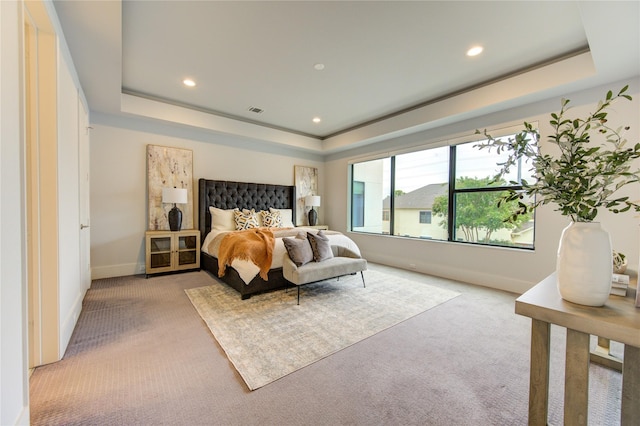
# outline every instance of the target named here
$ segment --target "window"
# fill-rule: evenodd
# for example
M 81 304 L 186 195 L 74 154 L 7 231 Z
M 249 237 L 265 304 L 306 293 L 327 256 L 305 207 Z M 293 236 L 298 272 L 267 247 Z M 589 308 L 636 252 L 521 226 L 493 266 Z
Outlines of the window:
M 419 223 L 424 224 L 431 224 L 432 214 L 431 216 L 431 211 L 420 211 L 419 214 Z
M 494 151 L 480 150 L 474 146 L 483 141 L 479 139 L 470 142 L 394 155 L 387 158 L 352 164 L 354 199 L 352 206 L 352 231 L 378 233 L 414 238 L 431 239 L 488 245 L 533 248 L 534 226 L 533 216 L 520 216 L 518 223 L 510 224 L 505 222 L 515 207 L 512 203 L 502 203 L 498 207 L 498 200 L 508 189 L 520 189 L 518 182 L 523 178 L 530 182 L 535 180 L 529 171 L 530 165 L 524 162 L 511 170 L 509 175 L 500 180 L 494 179 L 499 163 L 505 159 Z M 356 182 L 361 185 L 358 194 L 362 194 L 362 202 L 356 206 L 355 198 Z M 353 217 L 356 207 L 363 218 L 361 222 L 356 222 Z M 373 218 L 382 218 L 381 223 L 376 223 Z
M 355 181 L 353 182 L 352 199 L 352 227 L 364 227 L 364 182 Z
M 389 232 L 391 220 L 383 220 L 383 210 L 389 210 L 390 200 L 390 184 L 388 179 L 390 168 L 390 158 L 381 159 L 352 164 L 351 230 L 355 231 L 381 234 Z
M 437 196 L 447 194 L 449 183 L 449 147 L 440 147 L 427 150 L 423 150 L 395 156 L 393 164 L 394 187 L 393 234 L 402 236 L 446 240 L 448 236 L 448 230 L 436 223 L 427 222 L 423 221 L 420 211 L 431 211 L 433 201 Z
M 534 180 L 525 164 L 521 164 L 502 179 L 497 181 L 493 178 L 497 169 L 496 164 L 504 161 L 507 156 L 484 150 L 482 151 L 475 147 L 478 141 L 452 146 L 456 153 L 455 170 L 455 184 L 452 194 L 454 205 L 453 225 L 450 229 L 455 241 L 461 241 L 495 245 L 533 247 L 533 218 L 528 215 L 519 217 L 519 221 L 513 225 L 505 224 L 504 219 L 509 217 L 514 208 L 513 204 L 505 204 L 497 205 L 506 188 L 519 187 L 511 182 L 520 182 L 523 177 L 528 181 Z

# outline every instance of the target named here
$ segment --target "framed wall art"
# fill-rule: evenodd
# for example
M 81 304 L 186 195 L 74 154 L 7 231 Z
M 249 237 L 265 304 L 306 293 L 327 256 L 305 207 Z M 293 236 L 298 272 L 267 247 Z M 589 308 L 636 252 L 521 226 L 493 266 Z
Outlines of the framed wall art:
M 305 205 L 305 197 L 308 195 L 318 195 L 318 169 L 313 167 L 301 166 L 294 166 L 294 180 L 296 188 L 296 226 L 307 225 L 307 216 L 308 210 Z
M 174 204 L 162 202 L 162 196 L 163 188 L 181 188 L 187 190 L 187 204 L 176 205 L 182 212 L 182 222 L 181 229 L 194 229 L 193 198 L 193 154 L 192 150 L 154 145 L 147 145 L 147 181 L 148 203 L 148 230 L 169 230 L 168 214 Z

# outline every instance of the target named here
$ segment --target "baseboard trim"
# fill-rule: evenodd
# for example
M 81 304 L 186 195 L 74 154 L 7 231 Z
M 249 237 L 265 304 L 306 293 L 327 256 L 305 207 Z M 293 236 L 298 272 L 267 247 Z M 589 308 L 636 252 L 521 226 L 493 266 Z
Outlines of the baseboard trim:
M 417 269 L 410 269 L 403 265 L 398 263 L 396 259 L 384 256 L 372 256 L 366 258 L 372 262 L 413 271 L 472 284 L 520 294 L 525 292 L 536 284 L 522 280 L 493 274 L 480 273 L 476 271 L 465 271 L 459 268 L 455 268 L 443 267 L 439 265 L 417 265 Z M 92 280 L 98 279 L 141 274 L 145 273 L 145 264 L 130 263 L 125 264 L 96 267 L 92 267 Z
M 492 274 L 482 273 L 475 271 L 466 271 L 460 268 L 444 267 L 440 265 L 427 264 L 418 264 L 415 269 L 406 267 L 406 265 L 398 263 L 397 259 L 384 256 L 365 256 L 368 261 L 398 268 L 458 281 L 471 284 L 519 294 L 524 293 L 536 284 L 519 279 Z
M 99 279 L 133 275 L 139 274 L 143 274 L 145 271 L 145 265 L 136 263 L 127 263 L 129 264 L 124 264 L 104 266 L 93 266 L 91 272 L 91 276 L 92 280 Z
M 79 292 L 74 303 L 72 308 L 63 322 L 61 326 L 59 349 L 60 347 L 59 359 L 62 359 L 65 353 L 75 327 L 82 309 L 82 303 L 87 290 Z
M 14 424 L 17 425 L 29 425 L 30 423 L 30 408 L 27 404 L 26 406 L 24 406 Z

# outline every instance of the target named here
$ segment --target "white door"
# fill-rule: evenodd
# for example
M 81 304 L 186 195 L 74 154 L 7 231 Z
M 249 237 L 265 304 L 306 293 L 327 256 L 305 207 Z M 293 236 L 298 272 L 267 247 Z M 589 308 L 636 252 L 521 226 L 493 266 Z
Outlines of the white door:
M 89 144 L 90 140 L 89 134 L 90 130 L 87 112 L 80 98 L 78 101 L 79 105 L 78 109 L 79 117 L 79 144 L 78 148 L 79 152 L 78 158 L 79 188 L 80 250 L 80 274 L 81 288 L 87 290 L 91 284 L 90 245 L 90 165 L 90 148 Z

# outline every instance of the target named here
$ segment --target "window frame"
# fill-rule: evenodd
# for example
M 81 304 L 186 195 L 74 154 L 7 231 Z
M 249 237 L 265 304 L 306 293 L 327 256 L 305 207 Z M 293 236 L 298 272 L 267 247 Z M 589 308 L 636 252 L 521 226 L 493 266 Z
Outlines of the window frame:
M 500 245 L 481 243 L 477 242 L 461 241 L 457 240 L 455 231 L 457 228 L 455 221 L 455 203 L 458 194 L 469 193 L 496 192 L 500 192 L 508 190 L 513 190 L 517 191 L 523 189 L 522 185 L 512 185 L 477 188 L 462 188 L 456 189 L 455 181 L 457 176 L 456 163 L 457 146 L 469 142 L 464 142 L 450 146 L 449 182 L 448 211 L 448 219 L 447 223 L 448 241 L 453 242 L 486 245 L 494 247 L 509 247 Z M 532 247 L 517 247 L 521 249 L 535 249 L 535 237 L 532 243 Z M 534 223 L 534 231 L 535 229 L 535 221 Z
M 362 213 L 358 217 L 361 221 L 358 225 L 354 225 L 354 220 L 356 211 L 354 207 L 356 206 L 355 199 L 355 195 L 361 195 L 363 202 L 366 194 L 365 191 L 365 186 L 364 182 L 351 179 L 351 227 L 352 231 L 355 226 L 362 226 L 365 222 L 365 218 L 366 210 L 364 206 L 364 201 L 360 207 L 362 208 L 357 211 Z M 361 191 L 356 194 L 354 190 L 357 184 L 361 185 Z
M 430 210 L 419 210 L 419 223 L 422 224 L 431 224 L 432 222 L 432 211 Z M 423 215 L 423 213 L 425 217 L 425 221 L 422 220 Z M 428 222 L 427 220 L 428 217 Z
M 432 240 L 490 247 L 535 251 L 535 232 L 536 226 L 535 211 L 533 217 L 533 230 L 534 234 L 530 246 L 517 245 L 513 246 L 509 245 L 493 244 L 482 242 L 458 240 L 455 235 L 456 225 L 455 221 L 456 217 L 455 208 L 456 197 L 460 194 L 491 192 L 501 192 L 509 190 L 523 190 L 522 185 L 507 185 L 476 188 L 456 188 L 456 147 L 468 143 L 479 143 L 484 139 L 475 134 L 465 136 L 449 143 L 440 143 L 387 154 L 382 158 L 389 158 L 391 163 L 390 188 L 389 233 L 382 232 L 378 233 L 353 230 L 353 226 L 349 227 L 351 232 L 397 237 L 394 233 L 394 225 L 395 219 L 394 215 L 395 181 L 395 156 L 402 154 L 406 154 L 423 150 L 438 148 L 449 145 L 449 169 L 447 225 L 447 239 L 438 239 Z M 501 134 L 500 138 L 506 138 L 511 137 L 521 129 L 509 127 L 493 133 Z M 361 163 L 353 160 L 350 164 L 352 172 L 355 164 Z M 422 239 L 418 237 L 404 237 L 409 238 Z

